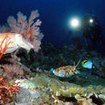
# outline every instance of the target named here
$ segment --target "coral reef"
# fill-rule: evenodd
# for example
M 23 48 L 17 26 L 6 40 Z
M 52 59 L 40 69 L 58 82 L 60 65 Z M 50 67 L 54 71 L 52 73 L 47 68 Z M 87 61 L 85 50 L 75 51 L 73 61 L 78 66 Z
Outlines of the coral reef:
M 40 66 L 33 67 L 34 71 L 34 72 L 28 74 L 28 76 L 25 72 L 25 78 L 21 78 L 22 76 L 20 72 L 20 75 L 18 70 L 21 69 L 22 65 L 18 65 L 20 64 L 20 60 L 15 56 L 13 60 L 13 58 L 9 60 L 12 64 L 12 65 L 16 64 L 19 64 L 16 66 L 17 71 L 15 72 L 14 68 L 13 70 L 13 72 L 16 78 L 13 77 L 21 88 L 20 87 L 20 92 L 16 95 L 16 99 L 15 104 L 17 105 L 21 104 L 32 105 L 56 105 L 94 105 L 100 103 L 102 103 L 99 105 L 103 105 L 103 103 L 105 103 L 105 80 L 95 75 L 91 75 L 83 69 L 80 71 L 82 71 L 80 76 L 80 74 L 72 76 L 74 77 L 72 78 L 62 79 L 55 77 L 57 76 L 51 75 L 50 76 L 49 71 L 44 69 L 43 66 L 48 66 L 48 68 L 55 66 L 58 70 L 65 69 L 68 71 L 72 69 L 74 70 L 75 66 L 72 66 L 75 58 L 77 63 L 80 58 L 78 57 L 80 56 L 76 57 L 77 55 L 73 56 L 75 57 L 72 61 L 71 57 L 68 58 L 69 55 L 63 56 L 68 53 L 68 48 L 64 48 L 65 50 L 66 51 L 62 50 L 62 49 L 58 51 L 57 48 L 55 51 L 57 52 L 53 53 L 52 52 L 51 47 L 50 50 L 48 54 L 44 52 L 45 53 L 38 53 L 41 54 L 37 56 L 37 60 L 35 62 L 39 61 L 40 65 Z M 2 63 L 2 68 L 4 65 L 4 70 L 6 65 L 9 72 L 9 68 L 8 66 L 10 66 L 10 71 L 12 71 L 11 69 L 12 67 L 11 65 L 3 64 Z M 60 66 L 61 61 L 59 60 L 64 59 L 63 61 L 65 61 L 64 66 Z M 49 55 L 51 59 L 52 57 L 52 61 L 50 63 L 53 65 L 48 65 L 49 63 Z M 58 57 L 58 63 L 53 61 L 56 61 L 56 57 Z M 95 60 L 94 56 L 90 55 L 89 57 L 94 58 Z M 71 60 L 68 65 L 67 63 L 69 59 Z M 81 52 L 81 51 L 77 52 L 76 51 L 77 54 Z M 27 59 L 30 56 L 26 56 Z M 42 62 L 42 61 L 46 61 L 47 62 Z M 30 66 L 30 62 L 26 62 L 29 63 Z M 82 54 L 85 53 L 84 51 Z M 24 53 L 22 56 L 25 55 Z M 98 56 L 97 56 L 98 58 L 100 57 Z M 70 74 L 72 74 L 71 71 Z M 65 58 L 67 57 L 68 59 Z M 42 70 L 41 68 L 42 65 Z
M 1 27 L 0 33 L 1 32 L 8 32 L 17 33 L 26 39 L 26 41 L 30 43 L 34 46 L 34 50 L 31 49 L 28 53 L 24 48 L 20 49 L 15 53 L 11 53 L 6 55 L 2 57 L 2 56 L 7 48 L 10 42 L 7 40 L 7 42 L 2 49 L 1 47 L 5 39 L 5 37 L 0 46 L 1 54 L 2 59 L 0 59 L 0 91 L 1 93 L 0 102 L 4 104 L 4 103 L 8 103 L 10 105 L 9 103 L 15 101 L 15 105 L 49 105 L 103 105 L 105 102 L 105 57 L 95 52 L 90 51 L 88 52 L 82 48 L 82 46 L 79 40 L 79 39 L 74 40 L 74 43 L 69 45 L 70 46 L 65 45 L 65 46 L 61 48 L 57 48 L 51 44 L 43 45 L 42 44 L 42 48 L 39 53 L 34 53 L 39 51 L 41 42 L 43 35 L 40 30 L 41 21 L 38 19 L 39 15 L 38 11 L 36 10 L 37 11 L 32 11 L 30 16 L 27 20 L 27 18 L 23 13 L 19 12 L 17 14 L 17 18 L 10 16 L 7 21 L 8 25 L 8 28 L 4 27 L 6 26 Z M 81 61 L 86 59 L 90 59 L 94 62 L 94 67 L 91 72 L 87 69 L 82 68 L 81 66 L 81 62 L 77 62 L 81 59 Z M 51 67 L 52 68 L 57 71 L 53 76 L 50 72 Z M 65 74 L 63 78 L 61 78 L 60 79 L 59 74 L 63 72 Z M 13 84 L 12 80 L 15 80 L 15 83 Z M 79 71 L 79 73 L 78 74 L 75 72 Z M 9 99 L 13 96 L 15 96 L 11 99 Z M 77 65 L 73 64 L 77 63 Z M 78 64 L 78 69 L 77 67 Z M 5 77 L 6 79 L 3 78 Z

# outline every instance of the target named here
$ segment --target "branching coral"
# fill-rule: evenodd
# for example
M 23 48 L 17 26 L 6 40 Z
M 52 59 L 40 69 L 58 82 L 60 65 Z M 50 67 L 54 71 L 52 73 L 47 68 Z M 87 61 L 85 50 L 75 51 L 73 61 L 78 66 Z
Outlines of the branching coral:
M 16 20 L 13 16 L 9 16 L 7 20 L 9 26 L 11 31 L 12 32 L 20 34 L 32 44 L 34 45 L 34 50 L 37 52 L 40 48 L 41 40 L 43 37 L 43 35 L 40 30 L 41 21 L 38 19 L 36 18 L 39 17 L 39 14 L 37 10 L 36 11 L 32 11 L 30 16 L 28 20 L 27 19 L 27 18 L 23 13 L 19 12 L 17 14 L 17 18 Z

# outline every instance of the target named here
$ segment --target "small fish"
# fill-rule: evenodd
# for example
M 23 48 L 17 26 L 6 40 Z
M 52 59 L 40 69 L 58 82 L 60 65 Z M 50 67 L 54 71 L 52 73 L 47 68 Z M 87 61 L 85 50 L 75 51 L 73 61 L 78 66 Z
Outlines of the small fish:
M 86 60 L 82 61 L 82 67 L 88 69 L 92 69 L 93 67 L 93 62 L 90 60 Z

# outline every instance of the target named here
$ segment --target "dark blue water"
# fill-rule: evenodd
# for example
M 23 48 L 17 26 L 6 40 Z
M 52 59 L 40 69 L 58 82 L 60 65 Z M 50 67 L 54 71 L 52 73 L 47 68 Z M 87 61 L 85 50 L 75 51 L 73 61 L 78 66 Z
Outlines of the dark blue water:
M 40 14 L 40 18 L 42 21 L 42 27 L 41 27 L 43 34 L 44 32 L 45 38 L 44 36 L 44 41 L 51 42 L 56 45 L 62 45 L 66 42 L 70 40 L 68 40 L 71 36 L 72 30 L 70 30 L 67 24 L 68 24 L 68 19 L 73 15 L 81 16 L 86 14 L 90 12 L 94 13 L 98 18 L 100 22 L 104 29 L 105 29 L 105 8 L 104 3 L 105 5 L 105 0 L 0 0 L 0 23 L 2 24 L 6 22 L 7 17 L 11 15 L 16 16 L 17 12 L 20 11 L 29 16 L 30 12 L 33 10 L 34 10 L 38 9 Z

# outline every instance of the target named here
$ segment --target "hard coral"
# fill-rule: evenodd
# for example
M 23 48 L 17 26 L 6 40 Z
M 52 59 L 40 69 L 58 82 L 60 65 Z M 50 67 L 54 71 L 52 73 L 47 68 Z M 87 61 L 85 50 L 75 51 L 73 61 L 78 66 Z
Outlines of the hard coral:
M 41 40 L 43 37 L 43 35 L 40 30 L 41 21 L 38 19 L 36 18 L 39 17 L 39 14 L 37 10 L 36 11 L 32 11 L 30 16 L 28 20 L 27 19 L 27 15 L 26 17 L 23 13 L 19 12 L 17 14 L 17 18 L 16 20 L 13 16 L 9 16 L 7 20 L 9 26 L 11 31 L 12 32 L 20 34 L 32 44 L 34 45 L 34 50 L 37 52 L 40 48 Z

